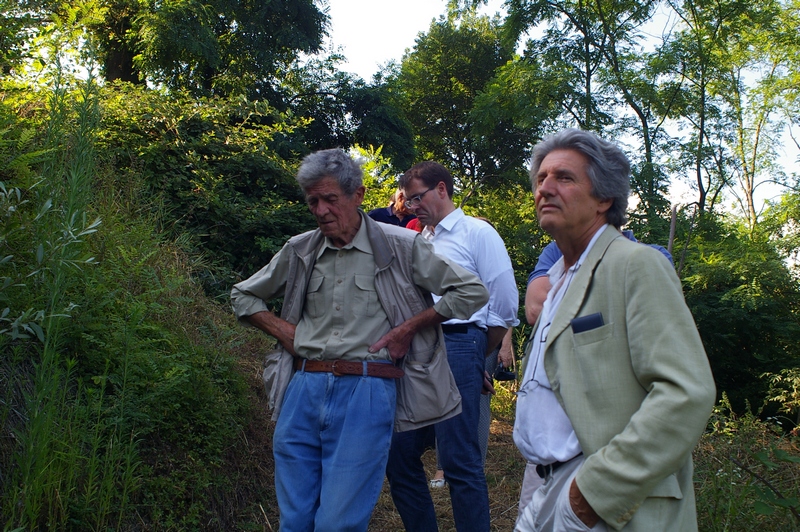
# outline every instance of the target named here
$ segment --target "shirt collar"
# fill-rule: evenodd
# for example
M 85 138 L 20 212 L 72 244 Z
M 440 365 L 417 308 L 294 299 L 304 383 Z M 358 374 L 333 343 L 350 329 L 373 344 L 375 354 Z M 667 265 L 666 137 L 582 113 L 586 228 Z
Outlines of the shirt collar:
M 457 208 L 450 213 L 439 222 L 435 227 L 435 233 L 439 234 L 441 230 L 452 231 L 455 226 L 466 216 L 461 208 Z
M 362 217 L 362 222 L 360 228 L 351 242 L 342 248 L 337 248 L 328 237 L 325 237 L 323 246 L 321 246 L 316 258 L 319 258 L 326 249 L 331 249 L 337 251 L 355 249 L 371 255 L 373 254 L 367 233 L 366 224 Z
M 597 240 L 609 224 L 605 224 L 597 230 L 590 241 L 586 248 L 582 253 L 578 260 L 574 265 L 570 267 L 568 271 L 573 274 L 578 271 L 579 268 L 585 260 Z M 548 275 L 552 286 L 554 285 L 556 280 L 566 273 L 564 266 L 563 254 L 559 259 L 548 271 Z

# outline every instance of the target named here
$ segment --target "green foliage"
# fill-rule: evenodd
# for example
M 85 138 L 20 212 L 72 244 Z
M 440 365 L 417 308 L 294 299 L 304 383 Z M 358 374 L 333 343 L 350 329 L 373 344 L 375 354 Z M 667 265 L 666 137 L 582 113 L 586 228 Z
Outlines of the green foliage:
M 390 160 L 394 168 L 401 171 L 413 166 L 415 155 L 415 148 L 410 124 L 401 116 L 401 112 L 393 103 L 388 87 L 382 84 L 365 85 L 357 83 L 339 95 L 344 99 L 350 119 L 354 122 L 352 137 L 355 144 L 380 146 Z
M 767 373 L 761 376 L 766 378 L 769 384 L 769 388 L 765 400 L 779 404 L 779 411 L 793 416 L 795 425 L 800 425 L 800 368 L 794 367 L 792 368 L 785 368 L 776 373 Z
M 18 385 L 3 384 L 2 428 L 14 436 L 15 446 L 0 453 L 7 476 L 3 477 L 3 511 L 7 527 L 64 528 L 68 525 L 98 529 L 118 526 L 125 509 L 129 490 L 135 486 L 136 455 L 131 433 L 120 432 L 105 412 L 109 406 L 101 390 L 87 389 L 76 375 L 77 361 L 65 350 L 64 321 L 73 316 L 77 305 L 70 296 L 86 277 L 94 261 L 85 254 L 86 239 L 96 232 L 101 222 L 87 217 L 90 182 L 94 168 L 93 138 L 97 121 L 96 88 L 91 78 L 71 95 L 63 84 L 54 86 L 47 109 L 50 119 L 44 136 L 45 150 L 33 150 L 33 154 L 47 154 L 39 168 L 42 174 L 32 185 L 24 186 L 30 172 L 19 172 L 20 166 L 5 160 L 4 172 L 17 178 L 15 187 L 5 187 L 4 218 L 12 217 L 15 222 L 5 226 L 0 242 L 5 256 L 0 274 L 5 279 L 2 297 L 6 306 L 2 317 L 20 315 L 4 332 L 9 335 L 0 341 L 15 357 L 3 362 L 3 373 L 21 381 Z
M 363 148 L 357 145 L 349 152 L 361 161 L 364 176 L 363 181 L 366 189 L 364 201 L 362 206 L 365 213 L 373 209 L 388 206 L 389 198 L 397 191 L 397 177 L 392 170 L 391 161 L 383 156 L 382 149 L 373 147 Z
M 86 12 L 84 23 L 96 43 L 107 81 L 147 82 L 200 96 L 244 94 L 252 98 L 264 97 L 272 94 L 277 73 L 291 63 L 299 54 L 319 51 L 327 17 L 311 0 L 280 0 L 259 3 L 237 2 L 222 0 L 207 3 L 179 0 L 160 2 L 140 2 L 129 0 L 102 0 Z
M 11 180 L 0 187 L 0 257 L 1 330 L 0 389 L 0 457 L 4 526 L 34 529 L 128 529 L 141 526 L 188 529 L 210 521 L 208 500 L 223 501 L 235 478 L 220 474 L 248 414 L 242 378 L 231 355 L 233 324 L 227 310 L 208 302 L 194 279 L 195 266 L 203 263 L 188 261 L 184 251 L 153 232 L 161 226 L 143 174 L 119 173 L 99 155 L 116 155 L 109 150 L 95 151 L 99 93 L 91 80 L 80 89 L 59 85 L 53 88 L 44 121 L 11 118 L 19 108 L 0 106 L 9 120 L 0 145 L 11 145 L 27 131 L 27 152 L 0 159 L 0 174 Z
M 766 384 L 758 378 L 765 372 L 776 372 L 783 368 L 794 366 L 800 355 L 796 340 L 800 334 L 800 327 L 797 317 L 800 288 L 787 269 L 785 263 L 767 237 L 748 238 L 746 229 L 740 230 L 707 216 L 694 234 L 683 278 L 687 303 L 692 311 L 711 363 L 718 389 L 729 392 L 734 409 L 742 409 L 746 400 L 758 405 L 765 396 Z
M 790 510 L 800 523 L 800 516 L 797 512 L 800 502 L 796 497 L 786 497 L 766 480 L 762 479 L 767 488 L 756 486 L 757 499 L 754 506 L 757 513 L 763 515 L 773 515 L 777 509 L 782 508 Z M 773 444 L 768 451 L 755 452 L 755 456 L 764 467 L 769 471 L 773 471 L 781 468 L 780 463 L 796 464 L 800 463 L 800 456 L 793 455 Z
M 498 67 L 493 78 L 488 81 L 475 97 L 468 115 L 473 124 L 472 134 L 488 144 L 485 148 L 494 150 L 495 156 L 504 162 L 507 178 L 525 179 L 518 170 L 525 164 L 525 155 L 530 147 L 546 133 L 547 125 L 557 118 L 562 111 L 559 101 L 553 95 L 563 90 L 563 82 L 553 70 L 546 68 L 536 56 L 527 56 L 519 60 L 512 60 Z M 499 183 L 488 183 L 495 186 Z
M 21 66 L 28 55 L 27 42 L 39 31 L 37 18 L 34 10 L 30 8 L 38 3 L 36 2 L 25 3 L 14 0 L 0 0 L 0 76 L 7 76 Z
M 81 367 L 85 379 L 104 384 L 120 404 L 118 425 L 136 433 L 140 459 L 141 489 L 131 494 L 132 503 L 154 522 L 170 523 L 177 528 L 196 527 L 206 513 L 206 501 L 223 480 L 218 478 L 226 451 L 239 431 L 246 413 L 242 380 L 236 371 L 223 339 L 217 339 L 220 309 L 209 306 L 202 293 L 186 274 L 188 265 L 179 260 L 183 252 L 153 240 L 146 227 L 136 227 L 133 235 L 104 235 L 98 244 L 107 246 L 105 257 L 96 277 L 86 287 L 86 298 L 95 304 L 75 319 L 71 344 L 82 354 Z M 103 364 L 107 364 L 108 370 L 100 374 Z
M 792 267 L 796 279 L 800 273 L 798 269 L 800 265 L 800 192 L 785 193 L 778 201 L 770 204 L 764 215 L 760 229 L 764 234 L 769 235 L 776 246 L 788 258 L 788 262 Z
M 453 174 L 457 189 L 467 192 L 473 192 L 483 185 L 496 186 L 518 177 L 524 157 L 524 148 L 531 139 L 519 137 L 516 130 L 505 132 L 511 121 L 491 122 L 485 109 L 478 115 L 486 120 L 482 129 L 478 128 L 471 114 L 476 98 L 494 76 L 498 68 L 512 58 L 512 49 L 503 45 L 500 39 L 499 21 L 471 15 L 457 24 L 453 21 L 441 19 L 432 23 L 428 33 L 419 38 L 413 50 L 404 57 L 399 71 L 388 80 L 389 89 L 411 124 L 414 131 L 418 155 L 421 160 L 436 160 L 448 168 Z M 512 152 L 498 158 L 498 148 Z
M 415 152 L 411 127 L 394 104 L 388 87 L 380 80 L 368 85 L 353 75 L 338 70 L 343 58 L 336 54 L 320 59 L 311 59 L 302 65 L 296 64 L 282 76 L 280 88 L 284 95 L 284 102 L 275 104 L 281 110 L 291 110 L 294 115 L 305 117 L 308 123 L 295 131 L 291 138 L 292 145 L 301 153 L 336 147 L 346 149 L 355 145 L 370 146 L 382 146 L 383 153 L 397 170 L 401 171 L 413 165 Z
M 263 103 L 251 102 L 242 98 L 194 100 L 185 94 L 166 95 L 129 86 L 117 85 L 103 92 L 104 135 L 99 144 L 106 154 L 113 157 L 115 171 L 131 179 L 141 176 L 148 185 L 147 192 L 160 199 L 163 216 L 159 221 L 173 238 L 183 234 L 192 235 L 190 251 L 207 254 L 219 265 L 216 275 L 202 279 L 213 294 L 227 293 L 236 276 L 249 275 L 263 266 L 289 237 L 314 226 L 293 176 L 293 152 L 284 153 L 286 136 L 291 134 L 296 124 Z

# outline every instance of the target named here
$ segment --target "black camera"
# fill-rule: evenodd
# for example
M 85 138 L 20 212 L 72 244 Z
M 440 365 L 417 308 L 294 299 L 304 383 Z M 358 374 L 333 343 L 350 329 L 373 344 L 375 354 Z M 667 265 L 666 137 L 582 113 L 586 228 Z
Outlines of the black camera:
M 499 381 L 511 381 L 516 380 L 517 376 L 516 373 L 505 368 L 501 362 L 497 367 L 495 371 L 493 376 L 494 380 Z

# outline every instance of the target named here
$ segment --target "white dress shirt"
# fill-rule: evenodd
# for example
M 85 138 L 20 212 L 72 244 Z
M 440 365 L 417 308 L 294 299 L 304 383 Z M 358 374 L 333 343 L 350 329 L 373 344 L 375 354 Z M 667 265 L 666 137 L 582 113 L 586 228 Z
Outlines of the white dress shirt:
M 530 345 L 530 353 L 518 394 L 515 423 L 513 433 L 514 441 L 524 458 L 530 463 L 546 465 L 556 462 L 565 462 L 580 454 L 582 450 L 569 418 L 558 401 L 552 389 L 544 367 L 544 348 L 550 326 L 575 274 L 581 266 L 592 247 L 607 225 L 597 231 L 576 263 L 566 271 L 563 255 L 548 271 L 551 288 L 544 303 L 538 325 Z
M 519 296 L 512 265 L 502 238 L 491 225 L 481 220 L 465 215 L 462 209 L 458 208 L 449 214 L 436 225 L 434 232 L 427 226 L 421 234 L 433 243 L 435 252 L 453 261 L 477 276 L 484 284 L 489 294 L 489 302 L 467 320 L 450 319 L 447 324 L 472 323 L 483 329 L 496 326 L 507 328 L 519 324 L 518 316 Z M 438 301 L 438 296 L 434 295 L 434 301 Z

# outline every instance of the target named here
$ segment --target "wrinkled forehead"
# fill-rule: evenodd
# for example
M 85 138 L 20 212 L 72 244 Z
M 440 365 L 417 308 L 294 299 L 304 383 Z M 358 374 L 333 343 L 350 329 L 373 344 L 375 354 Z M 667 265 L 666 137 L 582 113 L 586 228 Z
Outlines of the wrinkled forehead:
M 323 177 L 302 190 L 307 199 L 311 197 L 319 197 L 335 195 L 349 197 L 353 196 L 345 194 L 338 180 L 331 177 Z

